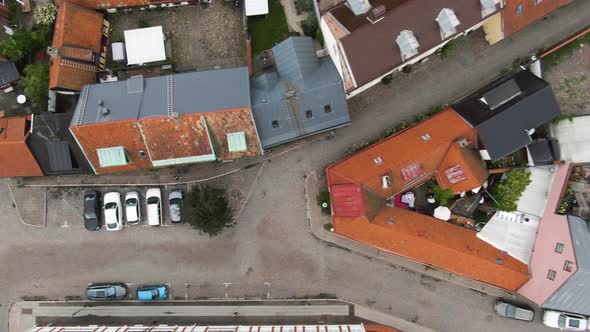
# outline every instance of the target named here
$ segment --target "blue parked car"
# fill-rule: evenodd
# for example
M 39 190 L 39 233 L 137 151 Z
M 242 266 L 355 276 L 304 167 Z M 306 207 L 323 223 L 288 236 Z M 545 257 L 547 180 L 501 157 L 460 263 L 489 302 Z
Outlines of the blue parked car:
M 142 286 L 137 289 L 137 299 L 140 301 L 165 300 L 168 296 L 168 289 L 166 285 L 154 285 L 152 286 Z

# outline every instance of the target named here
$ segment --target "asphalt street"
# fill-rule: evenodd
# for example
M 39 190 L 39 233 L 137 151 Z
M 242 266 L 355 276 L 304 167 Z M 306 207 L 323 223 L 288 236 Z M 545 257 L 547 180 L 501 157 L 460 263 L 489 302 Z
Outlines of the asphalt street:
M 31 228 L 20 223 L 6 186 L 0 184 L 0 232 L 3 236 L 0 247 L 1 330 L 6 330 L 6 314 L 11 303 L 24 299 L 63 299 L 67 297 L 81 297 L 87 283 L 99 281 L 120 281 L 135 284 L 170 283 L 173 298 L 277 298 L 321 296 L 331 295 L 370 307 L 440 331 L 551 331 L 542 326 L 538 316 L 535 323 L 525 323 L 498 318 L 493 312 L 494 298 L 456 285 L 363 257 L 320 243 L 308 233 L 305 217 L 304 176 L 312 170 L 318 170 L 341 158 L 351 145 L 375 137 L 386 128 L 428 110 L 434 105 L 447 103 L 492 79 L 514 62 L 540 48 L 553 44 L 588 24 L 590 16 L 590 1 L 579 0 L 524 31 L 492 47 L 485 47 L 481 34 L 475 33 L 463 38 L 447 59 L 433 59 L 415 69 L 410 75 L 397 75 L 389 86 L 380 85 L 351 100 L 352 126 L 336 131 L 334 136 L 286 153 L 248 171 L 260 175 L 236 225 L 215 238 L 200 235 L 183 225 L 157 228 L 129 227 L 120 232 L 89 232 L 80 227 L 61 227 Z

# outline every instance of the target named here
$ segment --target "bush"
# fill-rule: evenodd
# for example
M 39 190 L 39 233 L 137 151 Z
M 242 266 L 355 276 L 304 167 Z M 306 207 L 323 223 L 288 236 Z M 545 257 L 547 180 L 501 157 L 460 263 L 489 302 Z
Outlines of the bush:
M 295 0 L 295 6 L 298 13 L 304 12 L 313 11 L 314 7 L 313 2 L 313 0 Z
M 228 223 L 232 222 L 232 212 L 225 190 L 206 186 L 195 185 L 192 189 L 186 196 L 182 211 L 182 218 L 184 222 L 190 225 L 194 229 L 212 236 L 218 235 Z
M 9 16 L 8 21 L 9 19 L 9 24 L 14 27 L 19 25 L 20 17 L 20 11 L 16 1 L 12 1 L 8 4 L 9 12 Z
M 310 13 L 304 21 L 303 20 L 302 26 L 304 34 L 305 35 L 311 37 L 315 37 L 316 32 L 319 28 L 317 19 L 315 15 L 316 14 Z
M 331 212 L 331 203 L 330 194 L 328 190 L 324 190 L 319 192 L 316 197 L 316 201 L 317 203 L 321 208 L 323 213 L 330 214 Z
M 509 212 L 516 210 L 518 201 L 523 192 L 531 181 L 530 178 L 530 174 L 524 170 L 512 170 L 504 174 L 504 175 L 501 181 L 490 191 L 494 202 L 494 207 L 500 210 Z
M 411 73 L 412 69 L 412 65 L 410 64 L 407 65 L 402 68 L 402 72 L 406 74 L 407 74 Z
M 450 200 L 455 197 L 455 194 L 450 190 L 452 189 L 443 189 L 438 186 L 438 184 L 434 183 L 431 187 L 431 189 L 434 195 L 434 198 L 443 206 L 447 206 Z
M 443 59 L 447 57 L 454 48 L 455 46 L 453 42 L 451 41 L 450 41 L 437 50 L 436 53 L 439 57 L 443 58 Z
M 392 75 L 390 74 L 385 76 L 381 79 L 381 82 L 385 85 L 389 85 L 392 81 Z
M 33 15 L 35 22 L 40 25 L 52 25 L 56 18 L 57 14 L 57 10 L 54 4 L 48 2 L 48 4 L 36 6 L 34 10 Z
M 22 78 L 21 83 L 24 88 L 24 94 L 44 109 L 47 103 L 49 84 L 49 68 L 47 64 L 39 63 L 27 65 L 24 69 L 25 76 Z
M 323 34 L 320 28 L 318 27 L 316 30 L 315 35 L 315 39 L 322 44 L 322 46 L 324 45 L 324 41 Z

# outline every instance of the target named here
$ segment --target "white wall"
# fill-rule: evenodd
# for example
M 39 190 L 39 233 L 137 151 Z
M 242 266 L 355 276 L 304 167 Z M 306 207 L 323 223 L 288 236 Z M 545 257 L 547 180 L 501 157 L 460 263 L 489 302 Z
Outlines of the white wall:
M 344 79 L 344 75 L 342 71 L 342 67 L 339 49 L 338 46 L 339 41 L 337 41 L 324 19 L 323 16 L 320 21 L 320 27 L 323 35 L 325 46 L 331 58 L 337 69 L 340 76 Z

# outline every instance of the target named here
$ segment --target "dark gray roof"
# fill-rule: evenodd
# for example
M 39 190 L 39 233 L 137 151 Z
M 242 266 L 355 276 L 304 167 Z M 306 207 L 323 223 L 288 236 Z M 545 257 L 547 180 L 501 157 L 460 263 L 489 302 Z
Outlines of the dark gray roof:
M 452 105 L 453 109 L 477 129 L 480 142 L 486 149 L 493 160 L 497 160 L 533 142 L 526 131 L 546 123 L 559 114 L 559 106 L 549 84 L 526 70 L 521 71 L 502 77 L 483 88 L 458 101 Z
M 316 58 L 311 38 L 307 37 L 290 37 L 273 48 L 273 54 L 278 71 L 269 72 L 252 78 L 252 109 L 260 139 L 264 148 L 283 143 L 308 135 L 320 132 L 348 124 L 350 120 L 346 98 L 341 79 L 334 65 L 329 57 Z M 278 127 L 273 129 L 273 121 L 277 121 Z M 329 107 L 328 112 L 324 107 Z
M 14 63 L 13 62 L 5 61 L 0 61 L 0 86 L 19 80 L 20 76 L 18 72 Z
M 176 114 L 191 114 L 238 108 L 250 108 L 249 79 L 248 67 L 239 67 L 186 73 L 148 78 L 138 77 L 133 77 L 125 81 L 88 85 L 84 87 L 81 93 L 73 120 L 72 125 L 131 119 L 136 119 L 165 116 Z
M 590 224 L 585 220 L 575 216 L 568 216 L 568 221 L 573 242 L 575 257 L 576 257 L 577 271 L 547 300 L 543 303 L 542 307 L 590 316 Z
M 554 164 L 554 161 L 559 160 L 559 150 L 558 145 L 556 141 L 552 139 L 538 139 L 531 144 L 527 147 L 531 156 L 534 166 L 546 165 L 550 165 Z
M 71 159 L 69 143 L 64 141 L 60 141 L 56 142 L 47 142 L 45 145 L 48 151 L 49 160 L 49 164 L 52 171 L 71 171 L 73 167 L 72 166 L 72 159 Z

